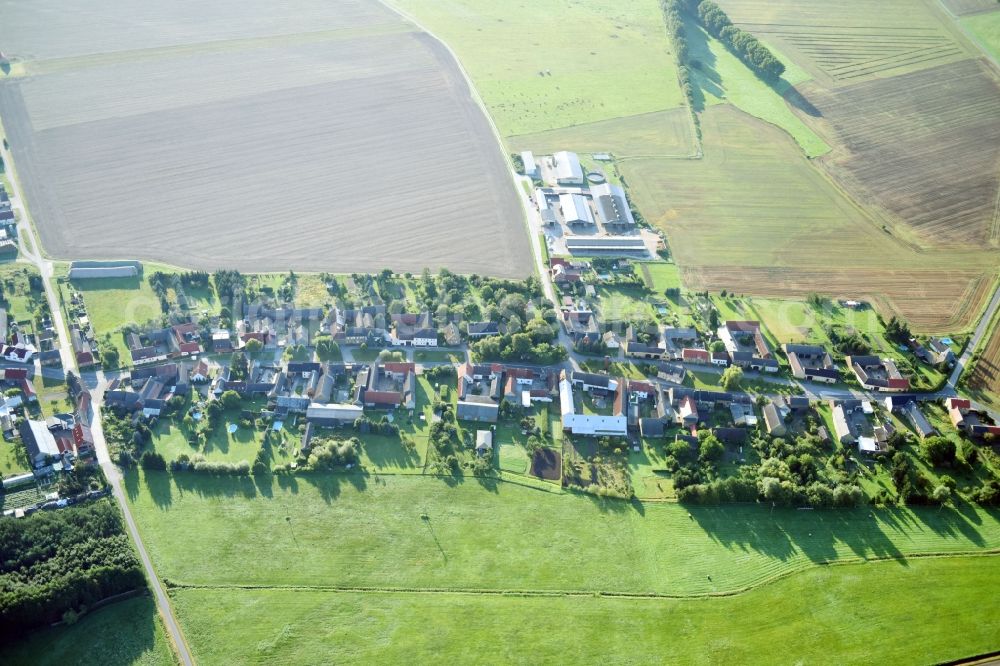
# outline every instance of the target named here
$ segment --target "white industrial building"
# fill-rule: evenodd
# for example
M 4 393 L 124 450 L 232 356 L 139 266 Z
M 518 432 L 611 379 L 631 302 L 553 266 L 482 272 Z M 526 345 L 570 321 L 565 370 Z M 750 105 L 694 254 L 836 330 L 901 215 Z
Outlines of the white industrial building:
M 537 179 L 539 176 L 539 169 L 537 164 L 531 151 L 523 151 L 521 154 L 521 158 L 523 165 L 523 174 L 533 179 Z
M 598 252 L 637 253 L 649 254 L 649 250 L 642 236 L 567 236 L 566 241 L 567 250 L 571 253 L 580 253 L 585 254 Z
M 576 435 L 587 436 L 611 436 L 626 437 L 628 424 L 626 416 L 585 415 L 575 413 L 575 404 L 572 386 L 570 381 L 564 377 L 559 383 L 561 413 L 563 429 Z
M 589 205 L 585 197 L 578 194 L 561 194 L 559 198 L 561 208 L 566 225 L 594 225 L 594 218 Z
M 363 410 L 361 406 L 350 404 L 330 404 L 312 403 L 307 407 L 306 414 L 306 418 L 309 422 L 313 422 L 322 425 L 330 425 L 351 424 L 363 415 Z
M 555 212 L 549 205 L 548 198 L 548 193 L 544 190 L 536 187 L 534 195 L 535 203 L 538 208 L 543 225 L 549 225 L 557 223 Z
M 582 167 L 578 156 L 575 152 L 561 151 L 554 154 L 556 182 L 560 185 L 584 185 L 584 176 Z
M 602 183 L 591 188 L 591 192 L 601 225 L 623 228 L 632 228 L 636 224 L 624 191 L 620 186 L 607 183 Z

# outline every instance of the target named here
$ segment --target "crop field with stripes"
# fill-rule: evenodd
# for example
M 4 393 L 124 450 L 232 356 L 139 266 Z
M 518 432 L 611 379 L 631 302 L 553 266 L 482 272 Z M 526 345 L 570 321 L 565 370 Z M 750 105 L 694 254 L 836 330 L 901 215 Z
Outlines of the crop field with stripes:
M 974 246 L 1000 240 L 1000 222 L 997 218 L 998 174 L 1000 167 L 1000 89 L 995 72 L 982 60 L 969 60 L 884 79 L 830 89 L 807 85 L 802 90 L 837 137 L 843 149 L 820 160 L 863 203 L 878 206 L 925 237 L 929 244 Z
M 724 7 L 737 25 L 776 45 L 784 52 L 819 78 L 832 83 L 844 83 L 900 74 L 963 59 L 971 55 L 968 47 L 956 38 L 937 11 L 925 0 L 886 0 L 880 3 L 863 0 L 833 0 L 829 2 L 799 2 L 792 0 L 720 0 L 719 4 Z

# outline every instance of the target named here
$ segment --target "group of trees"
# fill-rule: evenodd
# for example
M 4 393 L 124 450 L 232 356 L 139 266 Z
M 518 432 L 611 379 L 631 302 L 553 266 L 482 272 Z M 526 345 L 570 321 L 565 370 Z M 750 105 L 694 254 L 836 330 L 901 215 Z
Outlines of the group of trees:
M 727 14 L 712 0 L 661 0 L 668 34 L 673 41 L 680 87 L 692 110 L 695 106 L 694 88 L 689 67 L 689 48 L 682 13 L 686 11 L 703 25 L 707 31 L 723 43 L 753 71 L 764 78 L 776 80 L 785 72 L 785 65 L 753 35 L 733 25 Z M 699 136 L 701 128 L 697 126 L 697 115 L 693 114 Z
M 535 316 L 525 295 L 521 293 L 505 293 L 499 303 L 494 321 L 500 320 L 503 334 L 484 338 L 471 344 L 472 353 L 477 360 L 514 361 L 548 364 L 557 363 L 565 360 L 567 353 L 566 349 L 556 342 L 556 326 L 553 322 Z
M 943 483 L 935 486 L 930 478 L 913 465 L 907 456 L 903 451 L 896 451 L 891 460 L 890 473 L 898 496 L 898 500 L 905 504 L 916 505 L 941 504 L 949 499 L 953 490 L 952 484 Z M 884 492 L 872 499 L 877 503 L 881 503 L 889 499 Z
M 718 464 L 724 456 L 725 446 L 706 429 L 699 433 L 697 448 L 682 440 L 667 444 L 667 467 L 674 470 L 674 486 L 681 501 L 702 504 L 763 501 L 783 506 L 810 506 L 815 507 L 856 506 L 864 500 L 863 490 L 843 470 L 832 475 L 822 462 L 819 439 L 809 433 L 791 442 L 782 438 L 757 437 L 750 443 L 761 459 L 760 465 L 741 465 L 735 475 L 721 476 L 718 471 Z M 842 456 L 833 459 L 843 467 Z
M 679 85 L 688 105 L 698 138 L 702 135 L 695 104 L 694 89 L 688 64 L 689 51 L 686 33 L 682 16 L 681 17 L 682 0 L 661 0 L 661 6 L 664 14 L 668 35 L 673 42 Z
M 907 324 L 894 315 L 885 325 L 885 335 L 888 340 L 901 344 L 906 344 L 912 336 L 911 332 Z
M 314 440 L 308 458 L 308 465 L 311 470 L 326 470 L 349 464 L 354 464 L 358 463 L 361 446 L 361 442 L 356 436 L 346 440 L 324 439 L 318 441 Z
M 208 461 L 202 454 L 195 454 L 191 456 L 181 453 L 169 466 L 172 471 L 189 471 L 218 476 L 248 476 L 251 471 L 251 465 L 248 461 L 228 462 Z
M 707 31 L 725 44 L 751 69 L 765 78 L 778 79 L 785 72 L 785 66 L 753 35 L 733 25 L 726 13 L 712 0 L 687 0 L 690 7 L 695 10 L 698 18 Z
M 139 457 L 139 453 L 145 444 L 151 441 L 152 434 L 149 420 L 143 417 L 133 421 L 130 415 L 126 413 L 120 413 L 110 409 L 104 409 L 102 413 L 102 425 L 106 441 L 109 445 L 110 452 L 120 465 L 127 467 L 131 467 Z
M 23 520 L 0 519 L 0 642 L 15 640 L 29 630 L 66 618 L 71 619 L 97 602 L 116 594 L 144 588 L 145 582 L 140 563 L 124 532 L 120 516 L 114 506 L 104 500 L 52 512 L 39 512 Z

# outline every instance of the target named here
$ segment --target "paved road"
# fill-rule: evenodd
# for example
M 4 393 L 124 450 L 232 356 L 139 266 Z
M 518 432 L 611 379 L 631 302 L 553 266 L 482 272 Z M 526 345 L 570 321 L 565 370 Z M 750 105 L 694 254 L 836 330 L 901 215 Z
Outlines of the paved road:
M 92 373 L 85 379 L 93 392 L 93 416 L 91 427 L 99 463 L 112 488 L 112 493 L 119 505 L 129 532 L 138 552 L 169 636 L 184 666 L 193 666 L 193 661 L 183 635 L 174 615 L 168 598 L 154 569 L 150 558 L 139 533 L 126 498 L 119 470 L 111 460 L 102 427 L 100 409 L 106 384 L 103 373 Z M 21 220 L 18 230 L 24 257 L 37 267 L 42 277 L 44 287 L 58 337 L 60 353 L 65 371 L 78 370 L 70 342 L 59 299 L 52 281 L 54 270 L 53 263 L 42 256 L 37 236 L 29 222 L 23 197 L 18 183 L 12 176 L 10 180 L 12 188 L 10 195 L 13 208 L 19 211 Z M 0 144 L 0 154 L 7 165 L 13 164 L 9 151 Z M 42 369 L 44 376 L 51 376 L 54 370 Z M 64 378 L 64 373 L 58 372 L 59 377 Z
M 957 361 L 954 369 L 948 380 L 948 388 L 954 390 L 961 375 L 979 344 L 988 331 L 991 323 L 1000 305 L 1000 289 L 997 289 L 967 345 L 965 350 Z

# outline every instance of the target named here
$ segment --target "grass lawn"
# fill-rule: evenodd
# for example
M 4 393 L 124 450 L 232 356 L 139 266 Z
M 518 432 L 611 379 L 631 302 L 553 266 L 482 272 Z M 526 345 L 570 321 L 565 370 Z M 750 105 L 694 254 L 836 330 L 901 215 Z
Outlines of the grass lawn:
M 182 453 L 191 456 L 199 453 L 209 460 L 224 462 L 254 461 L 263 440 L 264 434 L 271 427 L 259 424 L 257 428 L 251 430 L 238 425 L 240 410 L 230 410 L 225 413 L 219 424 L 209 435 L 204 449 L 199 449 L 190 445 L 179 419 L 160 419 L 153 430 L 153 448 L 164 456 L 167 461 L 174 460 Z M 300 438 L 298 433 L 287 429 L 272 434 L 271 439 L 273 460 L 279 464 L 293 460 L 298 449 Z M 238 426 L 235 433 L 228 433 L 228 427 L 231 423 Z M 287 440 L 293 445 L 284 446 Z
M 870 663 L 875 649 L 881 663 L 933 663 L 986 652 L 996 648 L 995 625 L 982 616 L 1000 593 L 1000 557 L 928 558 L 815 569 L 738 596 L 707 599 L 647 599 L 337 592 L 317 590 L 224 590 L 190 589 L 173 591 L 174 603 L 195 656 L 201 664 L 268 662 L 312 664 L 319 657 L 343 663 L 407 662 L 588 663 L 624 664 L 641 663 Z M 537 618 L 559 618 L 555 623 Z
M 645 280 L 648 288 L 658 296 L 662 296 L 667 289 L 678 289 L 682 287 L 680 273 L 676 264 L 664 262 L 643 262 L 635 264 Z
M 599 285 L 596 287 L 597 297 L 596 310 L 602 323 L 606 323 L 614 321 L 628 321 L 637 319 L 651 321 L 655 321 L 658 314 L 656 307 L 650 302 L 650 296 L 643 287 L 615 285 L 609 286 Z
M 761 374 L 754 374 L 753 376 L 745 375 L 740 384 L 740 391 L 755 393 L 767 393 L 790 394 L 799 393 L 796 388 L 788 384 L 769 381 Z M 694 389 L 701 390 L 717 391 L 721 390 L 721 373 L 693 370 L 689 368 L 684 383 Z
M 361 435 L 352 430 L 344 432 L 345 436 L 357 436 L 362 440 L 361 464 L 364 470 L 379 473 L 422 473 L 426 458 L 428 442 L 426 437 L 413 437 L 416 446 L 413 451 L 407 450 L 396 437 L 369 434 Z
M 603 359 L 601 360 L 589 360 L 581 362 L 581 366 L 585 371 L 597 373 L 606 373 L 612 376 L 639 380 L 648 379 L 639 365 L 630 361 L 613 361 L 606 369 Z
M 110 278 L 75 280 L 70 283 L 75 290 L 81 293 L 93 326 L 98 335 L 112 333 L 127 323 L 141 324 L 153 319 L 158 319 L 162 313 L 158 298 L 146 280 L 141 276 L 131 278 Z M 129 358 L 127 352 L 122 357 L 123 362 Z M 122 336 L 112 336 L 118 338 Z
M 975 15 L 959 19 L 962 24 L 983 46 L 996 59 L 1000 59 L 1000 12 L 994 10 L 993 12 Z
M 996 516 L 965 505 L 961 509 L 797 511 L 758 506 L 684 507 L 674 504 L 641 504 L 574 494 L 544 493 L 515 484 L 460 477 L 437 478 L 405 475 L 370 477 L 353 474 L 303 474 L 267 480 L 207 477 L 193 473 L 126 473 L 125 486 L 145 542 L 162 577 L 183 584 L 317 585 L 508 590 L 569 590 L 698 594 L 735 591 L 830 560 L 911 555 L 915 553 L 979 551 L 1000 546 L 1000 521 Z
M 36 313 L 32 300 L 42 301 L 46 298 L 41 291 L 32 293 L 30 286 L 28 276 L 39 274 L 34 265 L 18 263 L 2 263 L 0 267 L 0 282 L 3 286 L 3 299 L 4 305 L 8 310 L 8 321 L 12 323 L 18 321 L 31 321 Z
M 30 471 L 30 469 L 24 448 L 20 443 L 15 444 L 14 442 L 0 439 L 0 478 L 4 478 L 25 472 Z
M 297 287 L 295 297 L 296 306 L 304 308 L 309 307 L 321 307 L 333 302 L 334 298 L 330 293 L 326 285 L 319 275 L 315 274 L 297 274 Z
M 490 0 L 391 0 L 393 4 L 410 13 L 453 48 L 464 68 L 468 71 L 504 137 L 537 132 L 678 107 L 683 103 L 659 4 L 656 0 L 638 0 L 625 4 L 591 0 L 541 0 L 529 3 L 507 3 Z
M 421 349 L 414 352 L 414 361 L 420 363 L 460 363 L 465 361 L 465 353 L 458 350 L 425 350 Z
M 528 453 L 522 445 L 515 443 L 500 443 L 498 453 L 498 461 L 500 469 L 507 472 L 523 475 L 528 472 L 530 460 Z
M 541 132 L 508 137 L 507 142 L 512 151 L 530 150 L 538 154 L 548 154 L 567 149 L 579 151 L 584 161 L 590 153 L 609 152 L 617 158 L 639 156 L 688 157 L 694 149 L 692 122 L 686 108 L 675 108 L 667 110 L 604 120 Z
M 161 666 L 174 665 L 176 661 L 152 599 L 148 597 L 138 597 L 114 603 L 84 616 L 74 625 L 51 628 L 31 634 L 18 643 L 0 648 L 0 662 L 12 666 L 60 666 L 66 664 L 104 666 L 118 665 Z
M 628 457 L 628 467 L 631 478 L 632 486 L 637 496 L 641 499 L 668 499 L 676 497 L 670 473 L 656 472 L 664 469 L 664 444 L 672 441 L 674 434 L 658 440 L 644 441 L 640 452 L 630 451 Z
M 780 127 L 792 137 L 808 157 L 817 157 L 830 151 L 830 146 L 804 123 L 791 109 L 781 95 L 792 85 L 785 78 L 773 87 L 758 77 L 720 42 L 709 35 L 691 18 L 684 21 L 692 62 L 697 61 L 699 65 L 691 68 L 695 87 L 695 106 L 702 108 L 708 105 L 729 102 L 749 114 Z M 804 71 L 794 67 L 788 74 L 800 82 L 803 77 L 809 77 Z M 787 58 L 781 58 L 785 63 L 789 62 Z

